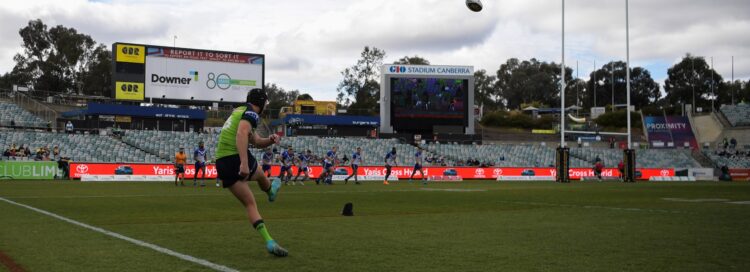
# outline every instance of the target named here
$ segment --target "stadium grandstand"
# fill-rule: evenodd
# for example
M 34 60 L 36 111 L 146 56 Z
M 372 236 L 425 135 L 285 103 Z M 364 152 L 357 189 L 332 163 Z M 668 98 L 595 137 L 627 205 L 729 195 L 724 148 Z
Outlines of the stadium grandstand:
M 750 105 L 746 104 L 740 104 L 738 105 L 721 105 L 720 109 L 722 113 L 726 118 L 732 126 L 736 127 L 741 126 L 750 126 Z
M 27 111 L 15 104 L 8 102 L 0 100 L 0 125 L 9 127 L 13 126 L 22 127 L 27 127 L 42 128 L 46 126 L 47 122 L 40 118 Z

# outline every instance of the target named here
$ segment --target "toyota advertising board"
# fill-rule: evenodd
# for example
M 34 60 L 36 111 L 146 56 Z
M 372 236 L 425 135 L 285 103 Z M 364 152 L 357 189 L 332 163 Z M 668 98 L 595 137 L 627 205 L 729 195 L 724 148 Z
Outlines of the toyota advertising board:
M 114 61 L 114 97 L 118 100 L 132 100 L 141 101 L 146 98 L 172 100 L 180 100 L 241 103 L 246 101 L 247 91 L 256 88 L 261 88 L 264 83 L 264 55 L 258 54 L 219 51 L 146 45 L 115 43 L 112 48 L 115 55 Z
M 71 178 L 79 178 L 84 175 L 116 175 L 120 173 L 136 175 L 174 175 L 174 164 L 145 164 L 97 163 L 70 163 Z M 522 176 L 555 177 L 555 168 L 515 167 L 488 168 L 472 167 L 433 167 L 429 166 L 423 168 L 425 176 L 448 176 L 444 174 L 447 170 L 452 169 L 456 171 L 456 175 L 464 179 L 495 179 L 500 176 Z M 674 169 L 670 168 L 644 168 L 636 170 L 641 172 L 639 179 L 646 180 L 653 176 L 675 176 Z M 384 176 L 386 172 L 385 166 L 360 166 L 357 174 L 363 176 Z M 569 172 L 571 179 L 579 179 L 594 176 L 593 170 L 589 168 L 571 168 Z M 412 175 L 413 166 L 394 166 L 391 173 L 401 179 L 407 179 Z M 614 168 L 605 168 L 602 174 L 605 177 L 619 177 L 619 171 Z M 207 165 L 206 178 L 216 178 L 215 164 Z M 311 177 L 318 177 L 323 169 L 319 165 L 309 167 Z M 186 178 L 192 178 L 195 172 L 194 165 L 185 165 Z M 272 176 L 278 176 L 281 168 L 277 165 L 273 165 L 271 171 Z M 345 169 L 350 174 L 351 167 L 336 167 Z M 296 174 L 297 168 L 293 166 L 292 171 Z

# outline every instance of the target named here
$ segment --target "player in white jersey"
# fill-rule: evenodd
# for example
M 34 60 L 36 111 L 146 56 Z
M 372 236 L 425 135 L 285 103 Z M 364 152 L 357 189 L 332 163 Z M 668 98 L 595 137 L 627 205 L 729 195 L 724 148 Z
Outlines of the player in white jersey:
M 312 158 L 312 152 L 309 150 L 307 150 L 306 153 L 300 152 L 299 157 L 298 155 L 296 159 L 298 167 L 298 171 L 295 177 L 294 178 L 293 182 L 295 185 L 299 176 L 304 172 L 303 178 L 300 180 L 300 184 L 304 186 L 304 181 L 308 178 L 309 172 L 308 166 L 310 161 Z
M 280 156 L 281 165 L 281 169 L 279 178 L 283 181 L 286 186 L 293 176 L 292 172 L 292 168 L 295 164 L 295 156 L 294 151 L 292 146 L 289 146 L 287 150 L 283 152 Z
M 357 176 L 358 168 L 362 161 L 361 151 L 361 147 L 357 147 L 356 151 L 352 155 L 351 165 L 352 171 L 351 175 L 346 178 L 345 179 L 345 184 L 347 184 L 349 179 L 353 177 L 354 177 L 355 183 L 355 184 L 359 184 Z
M 419 171 L 421 175 L 421 179 L 423 180 L 423 184 L 427 184 L 427 180 L 425 179 L 425 175 L 422 169 L 423 159 L 423 155 L 422 148 L 418 146 L 417 148 L 418 148 L 417 152 L 415 154 L 415 165 L 410 178 L 409 180 L 410 182 L 414 179 L 413 178 L 417 171 Z
M 201 187 L 205 186 L 204 180 L 206 175 L 207 161 L 207 150 L 205 149 L 203 141 L 200 140 L 198 148 L 195 149 L 194 154 L 194 159 L 195 163 L 194 167 L 195 171 L 194 176 L 194 182 L 193 186 L 197 186 L 197 180 L 198 174 L 200 171 L 202 175 L 201 178 Z
M 396 149 L 394 146 L 390 152 L 386 154 L 385 158 L 385 162 L 386 174 L 384 181 L 384 185 L 389 185 L 388 179 L 391 173 L 392 167 L 396 165 L 397 165 L 397 154 Z

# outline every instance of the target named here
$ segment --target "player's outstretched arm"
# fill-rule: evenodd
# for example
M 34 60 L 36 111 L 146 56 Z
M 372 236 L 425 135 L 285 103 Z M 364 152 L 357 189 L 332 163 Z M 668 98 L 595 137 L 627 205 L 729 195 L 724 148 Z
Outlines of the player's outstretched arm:
M 279 142 L 279 136 L 275 134 L 269 135 L 271 136 L 267 138 L 263 138 L 258 135 L 258 134 L 254 133 L 250 138 L 251 139 L 251 143 L 255 146 L 262 149 Z

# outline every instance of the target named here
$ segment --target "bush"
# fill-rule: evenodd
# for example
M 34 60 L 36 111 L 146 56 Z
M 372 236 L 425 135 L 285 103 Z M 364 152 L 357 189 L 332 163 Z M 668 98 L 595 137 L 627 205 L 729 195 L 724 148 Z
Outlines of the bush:
M 625 110 L 619 110 L 621 111 L 609 112 L 601 115 L 595 119 L 595 123 L 602 127 L 609 128 L 626 128 L 627 124 L 627 114 Z M 631 128 L 639 128 L 642 126 L 642 122 L 640 113 L 636 112 L 631 112 Z
M 556 119 L 551 116 L 543 116 L 535 120 L 529 115 L 518 112 L 495 111 L 487 114 L 481 120 L 482 125 L 494 127 L 520 128 L 527 129 L 553 129 L 557 123 Z

